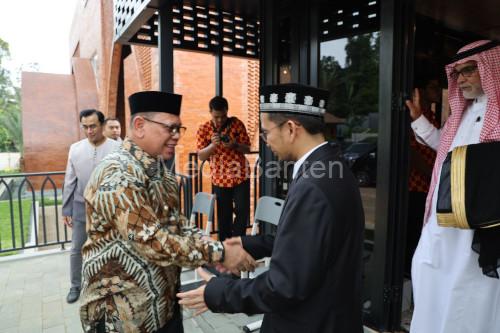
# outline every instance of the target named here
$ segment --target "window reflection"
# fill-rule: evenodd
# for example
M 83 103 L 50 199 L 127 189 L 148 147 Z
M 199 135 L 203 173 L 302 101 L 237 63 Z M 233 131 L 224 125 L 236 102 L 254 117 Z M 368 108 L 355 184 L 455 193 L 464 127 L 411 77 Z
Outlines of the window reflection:
M 374 33 L 322 42 L 320 52 L 320 87 L 330 91 L 330 98 L 326 115 L 327 129 L 326 135 L 328 140 L 339 146 L 343 157 L 358 181 L 361 190 L 365 212 L 366 226 L 367 230 L 373 230 L 375 226 L 375 210 L 377 158 L 378 120 L 378 100 L 379 32 Z

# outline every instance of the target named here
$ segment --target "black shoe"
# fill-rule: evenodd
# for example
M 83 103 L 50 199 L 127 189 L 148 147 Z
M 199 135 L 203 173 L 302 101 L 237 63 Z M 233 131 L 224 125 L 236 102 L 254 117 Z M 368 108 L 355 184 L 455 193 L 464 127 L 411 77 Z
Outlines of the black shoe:
M 76 302 L 79 298 L 80 294 L 80 288 L 76 287 L 71 287 L 66 299 L 69 304 Z

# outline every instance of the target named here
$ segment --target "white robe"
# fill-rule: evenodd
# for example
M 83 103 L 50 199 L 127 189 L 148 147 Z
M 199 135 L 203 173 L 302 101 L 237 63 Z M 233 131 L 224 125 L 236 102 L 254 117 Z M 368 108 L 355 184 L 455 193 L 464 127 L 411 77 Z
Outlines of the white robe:
M 473 231 L 437 226 L 436 208 L 438 184 L 435 189 L 432 202 L 430 218 L 424 228 L 412 261 L 412 279 L 415 307 L 411 324 L 411 333 L 493 333 L 500 332 L 500 280 L 484 276 L 478 264 L 478 256 L 471 248 Z M 475 101 L 465 112 L 450 149 L 464 145 L 478 143 L 486 109 L 486 96 L 482 96 Z M 439 142 L 440 132 L 431 125 L 423 116 L 412 123 L 412 127 L 418 136 L 436 150 Z

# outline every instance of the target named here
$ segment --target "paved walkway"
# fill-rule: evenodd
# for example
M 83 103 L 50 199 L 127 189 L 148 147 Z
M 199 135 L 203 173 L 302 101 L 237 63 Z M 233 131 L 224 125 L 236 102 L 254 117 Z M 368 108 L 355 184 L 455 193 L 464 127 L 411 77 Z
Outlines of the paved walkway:
M 82 332 L 78 311 L 78 304 L 67 304 L 65 300 L 69 287 L 69 252 L 60 252 L 58 253 L 10 261 L 0 261 L 0 333 L 75 333 Z M 243 314 L 227 315 L 208 312 L 194 318 L 187 310 L 184 314 L 184 327 L 186 333 L 225 333 L 242 332 L 242 325 L 261 319 L 261 315 L 249 317 Z

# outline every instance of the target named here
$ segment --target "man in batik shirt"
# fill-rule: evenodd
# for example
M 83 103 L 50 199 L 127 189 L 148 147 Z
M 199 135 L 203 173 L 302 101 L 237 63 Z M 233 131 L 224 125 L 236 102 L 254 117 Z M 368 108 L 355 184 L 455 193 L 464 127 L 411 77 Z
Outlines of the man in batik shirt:
M 207 263 L 216 263 L 223 260 L 226 267 L 237 266 L 241 269 L 251 268 L 254 264 L 253 259 L 241 250 L 239 260 L 233 260 L 238 251 L 232 251 L 230 246 L 223 247 L 222 243 L 204 239 L 198 231 L 189 227 L 186 220 L 179 212 L 179 198 L 176 177 L 165 167 L 164 160 L 174 156 L 174 150 L 180 136 L 185 130 L 179 119 L 181 95 L 150 91 L 133 94 L 129 99 L 131 114 L 130 136 L 118 151 L 108 156 L 94 171 L 85 192 L 87 207 L 87 224 L 88 240 L 83 248 L 83 294 L 80 313 L 84 332 L 183 332 L 181 313 L 175 295 L 179 288 L 181 266 L 194 267 Z

